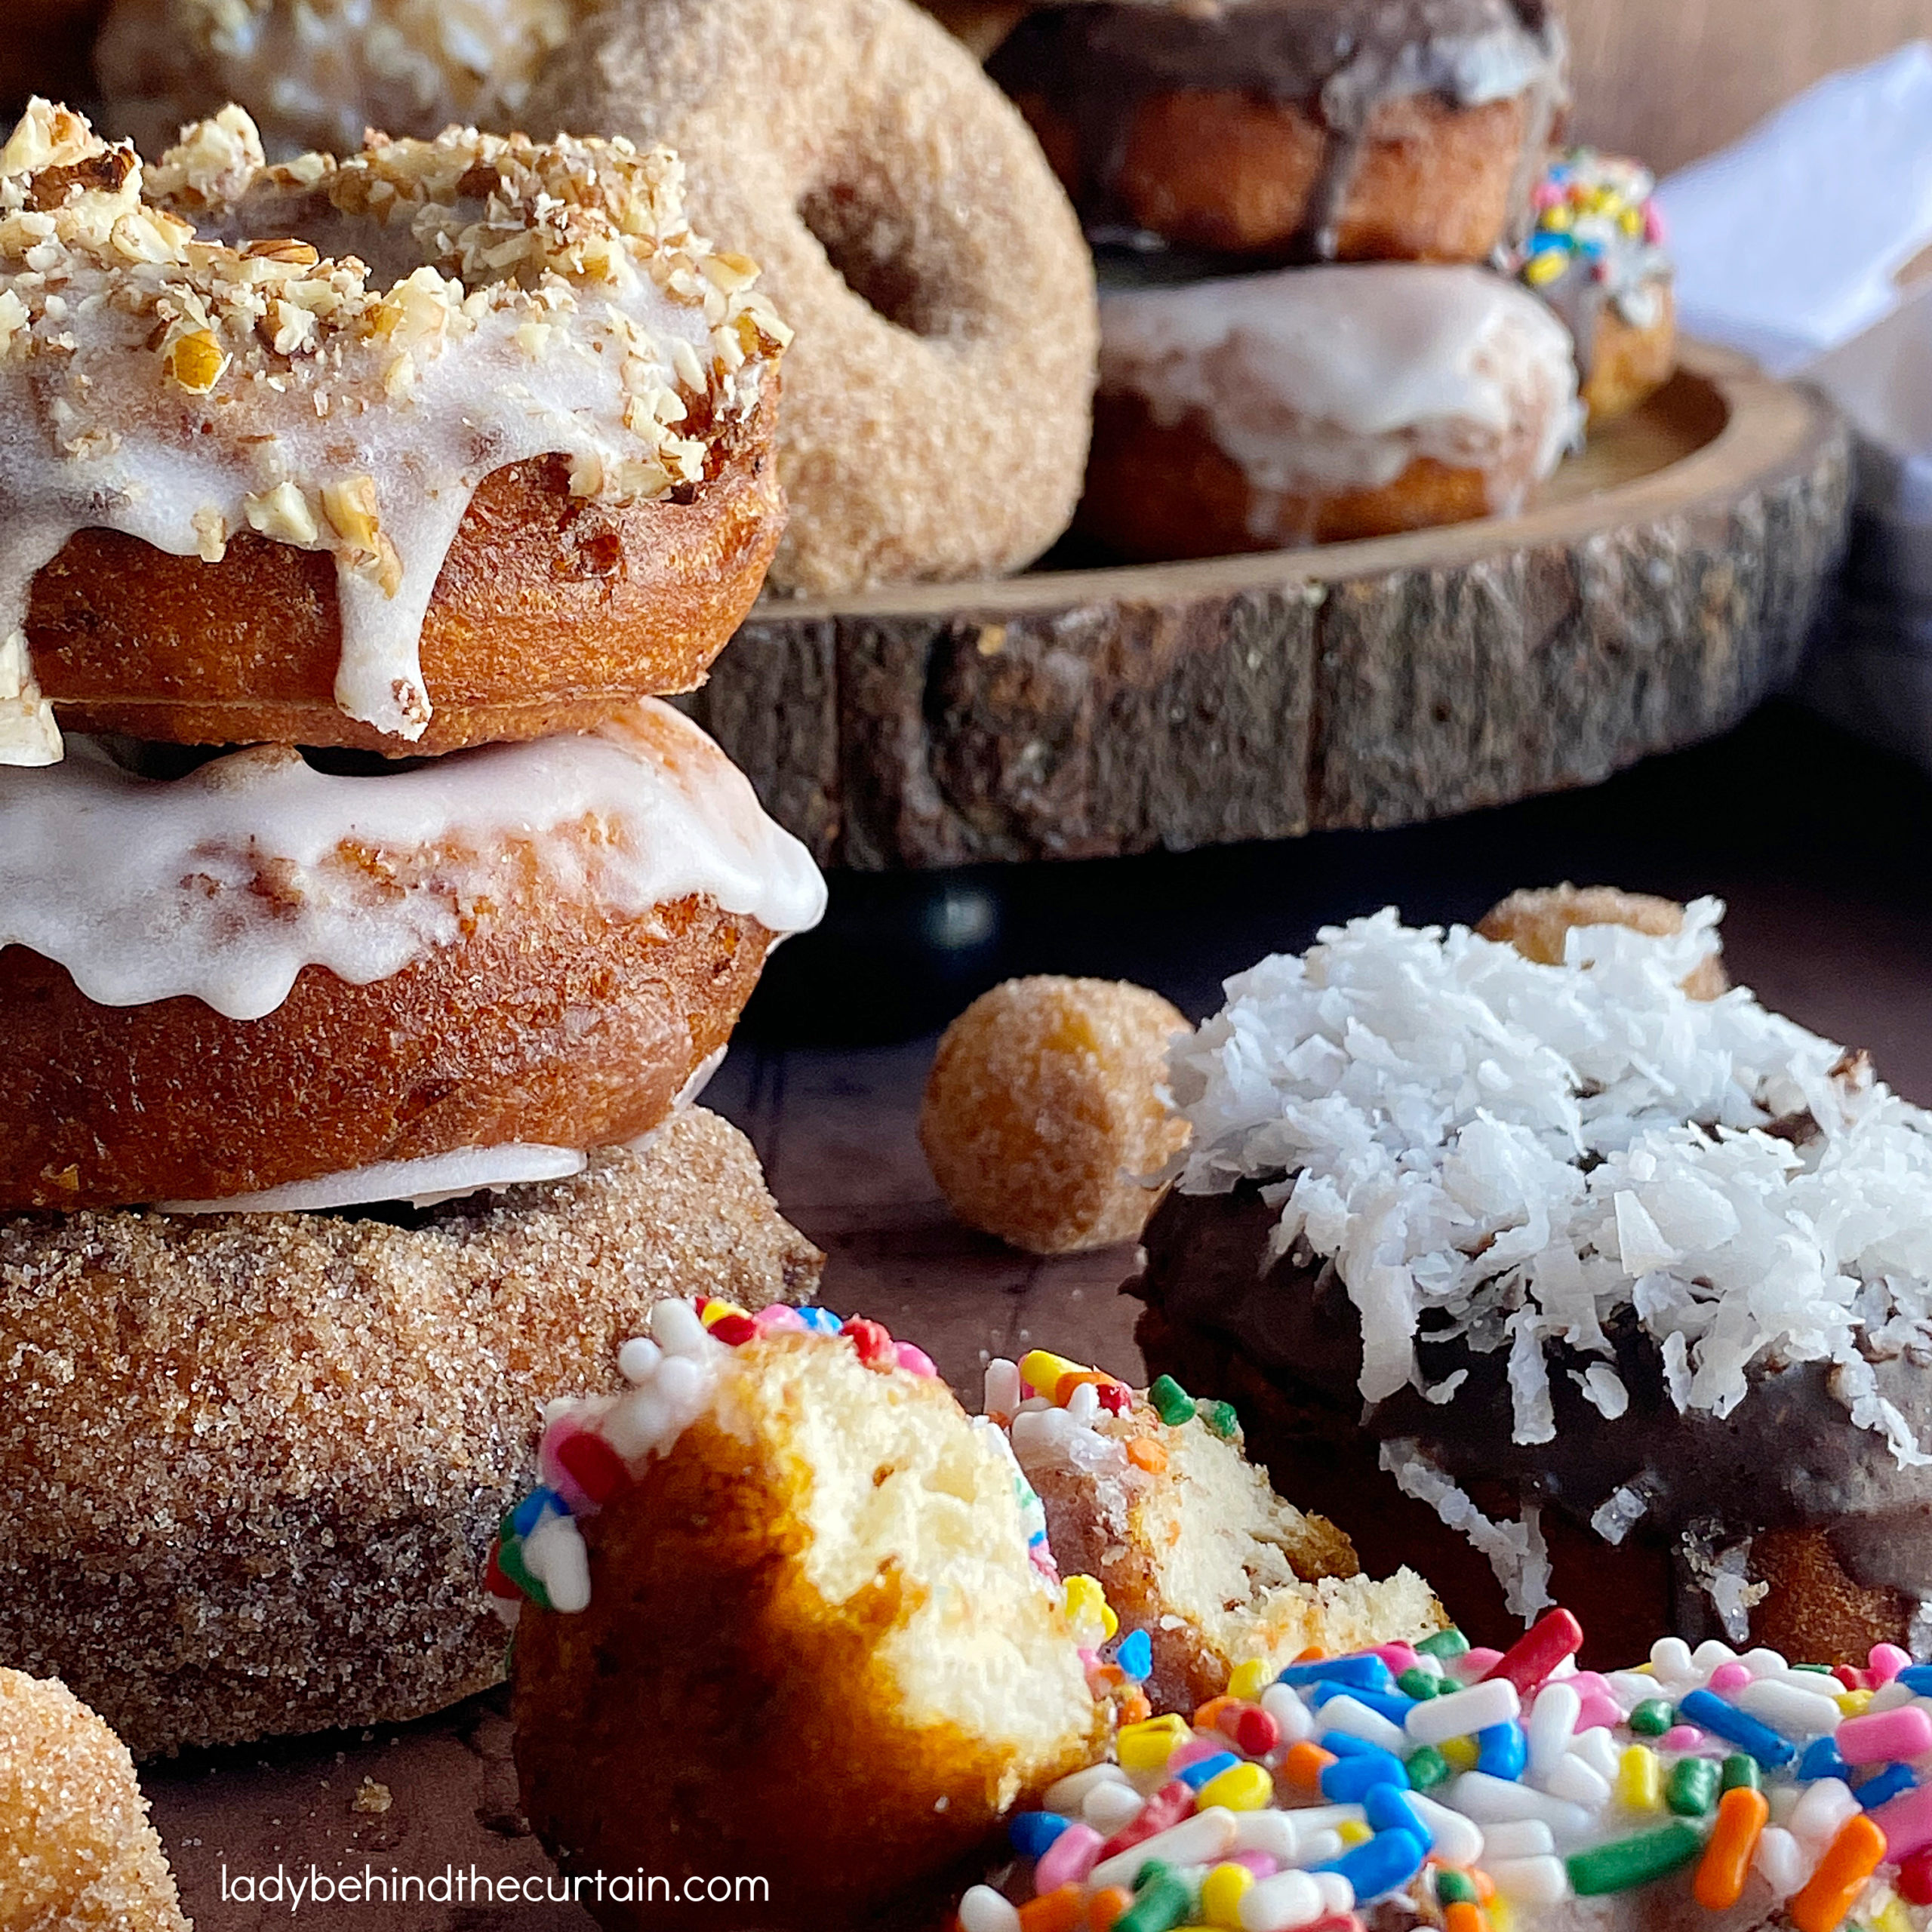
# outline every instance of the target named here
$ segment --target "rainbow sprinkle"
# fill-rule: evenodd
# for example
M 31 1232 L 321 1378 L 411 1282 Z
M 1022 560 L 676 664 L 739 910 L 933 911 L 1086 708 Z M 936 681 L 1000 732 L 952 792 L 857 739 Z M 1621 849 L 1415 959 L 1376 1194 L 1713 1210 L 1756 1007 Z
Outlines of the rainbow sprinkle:
M 577 1523 L 600 1510 L 632 1481 L 630 1463 L 670 1444 L 709 1392 L 705 1365 L 719 1346 L 734 1349 L 762 1337 L 788 1332 L 844 1337 L 868 1367 L 934 1378 L 936 1367 L 924 1350 L 894 1339 L 881 1324 L 861 1318 L 843 1318 L 827 1308 L 774 1304 L 754 1313 L 721 1299 L 700 1296 L 659 1303 L 651 1312 L 651 1334 L 627 1341 L 619 1352 L 618 1368 L 634 1390 L 650 1389 L 660 1396 L 661 1413 L 655 1432 L 622 1446 L 630 1460 L 595 1426 L 595 1414 L 572 1401 L 552 1405 L 538 1447 L 540 1484 L 502 1519 L 485 1570 L 485 1589 L 503 1621 L 514 1625 L 523 1601 L 565 1614 L 583 1610 L 590 1601 L 588 1558 Z M 1035 1559 L 1053 1577 L 1043 1512 L 1016 1463 L 1014 1473 L 1024 1515 L 1030 1498 Z
M 1878 1932 L 1903 1932 L 1906 1906 L 1932 1906 L 1932 1672 L 1893 1645 L 1876 1647 L 1861 1671 L 1792 1665 L 1777 1651 L 1662 1639 L 1636 1669 L 1603 1673 L 1577 1668 L 1582 1627 L 1567 1611 L 1552 1611 L 1505 1653 L 1469 1645 L 1457 1630 L 1346 1656 L 1306 1655 L 1250 1697 L 1223 1695 L 1186 1718 L 1171 1712 L 1121 1726 L 1109 1758 L 1049 1787 L 1042 1808 L 1013 1820 L 1012 1849 L 1029 1864 L 1020 1906 L 989 1885 L 974 1887 L 959 1906 L 959 1932 L 1157 1932 L 1211 1925 L 1248 1932 L 1360 1932 L 1364 1908 L 1391 1904 L 1446 1932 L 1503 1932 L 1512 1914 L 1654 1884 L 1680 1885 L 1706 1911 L 1727 1911 L 1753 1886 L 1799 1932 L 1835 1932 L 1851 1918 Z
M 1508 269 L 1533 288 L 1549 296 L 1570 277 L 1600 288 L 1604 297 L 1623 309 L 1643 306 L 1643 292 L 1669 274 L 1664 218 L 1654 197 L 1654 177 L 1639 163 L 1578 148 L 1555 164 L 1532 193 L 1536 225 L 1524 244 L 1508 260 Z M 1647 317 L 1632 313 L 1627 318 L 1641 323 Z

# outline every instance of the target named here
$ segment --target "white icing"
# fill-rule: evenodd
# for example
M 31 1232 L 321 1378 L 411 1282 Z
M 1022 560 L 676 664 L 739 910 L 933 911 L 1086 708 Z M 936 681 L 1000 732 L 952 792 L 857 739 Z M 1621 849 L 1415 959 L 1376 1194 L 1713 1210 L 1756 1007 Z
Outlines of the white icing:
M 539 455 L 568 457 L 574 492 L 620 502 L 652 498 L 703 475 L 706 441 L 679 432 L 694 401 L 726 420 L 755 405 L 765 358 L 745 263 L 709 255 L 682 225 L 675 159 L 590 143 L 515 151 L 470 134 L 265 174 L 253 125 L 236 109 L 195 131 L 155 173 L 181 206 L 195 208 L 209 235 L 143 193 L 143 169 L 128 149 L 106 152 L 76 117 L 51 119 L 43 106 L 0 152 L 0 637 L 14 644 L 17 693 L 0 663 L 0 706 L 30 706 L 39 694 L 17 675 L 32 578 L 82 528 L 109 528 L 174 555 L 217 560 L 239 531 L 334 554 L 343 638 L 335 697 L 344 714 L 405 742 L 421 737 L 432 713 L 418 657 L 423 614 L 473 492 L 491 471 Z M 123 178 L 39 214 L 31 202 L 48 169 L 94 162 Z M 41 710 L 0 731 L 0 762 L 45 762 L 48 721 Z M 341 257 L 313 263 L 236 253 L 244 236 L 296 234 Z M 486 200 L 470 195 L 464 163 L 501 184 Z M 369 279 L 351 251 L 394 281 Z
M 580 1150 L 536 1145 L 513 1145 L 494 1148 L 463 1149 L 417 1159 L 380 1163 L 226 1199 L 159 1203 L 157 1211 L 186 1216 L 245 1213 L 323 1211 L 378 1203 L 403 1202 L 423 1208 L 491 1189 L 573 1177 L 586 1168 L 589 1157 Z
M 1180 286 L 1109 291 L 1101 296 L 1103 392 L 1139 395 L 1164 427 L 1194 418 L 1244 472 L 1260 497 L 1324 494 L 1392 483 L 1418 457 L 1490 472 L 1509 462 L 1537 478 L 1549 475 L 1574 438 L 1580 421 L 1569 334 L 1541 303 L 1496 275 L 1476 268 L 1392 263 L 1312 268 Z M 1490 509 L 1508 514 L 1519 508 L 1523 485 L 1503 488 Z M 1257 521 L 1272 522 L 1272 505 L 1257 503 Z
M 532 851 L 557 891 L 636 918 L 656 905 L 697 894 L 781 934 L 815 924 L 826 903 L 823 882 L 803 847 L 764 814 L 746 780 L 703 732 L 666 704 L 646 700 L 596 733 L 469 751 L 378 777 L 343 777 L 314 771 L 292 751 L 266 749 L 232 754 L 167 783 L 128 775 L 92 746 L 61 766 L 32 773 L 0 767 L 0 945 L 20 944 L 66 968 L 87 998 L 114 1007 L 192 995 L 234 1020 L 257 1019 L 278 1007 L 305 967 L 322 966 L 352 985 L 390 977 L 432 947 L 455 943 L 493 896 L 512 891 Z

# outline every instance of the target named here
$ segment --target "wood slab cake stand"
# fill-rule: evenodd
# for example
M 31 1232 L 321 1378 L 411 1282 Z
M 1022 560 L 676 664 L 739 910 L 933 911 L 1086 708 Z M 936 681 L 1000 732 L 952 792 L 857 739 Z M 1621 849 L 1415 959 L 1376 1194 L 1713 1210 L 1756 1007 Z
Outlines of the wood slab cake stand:
M 690 707 L 823 865 L 871 870 L 1047 857 L 1088 857 L 1406 823 L 1601 780 L 1623 764 L 1725 730 L 1791 675 L 1843 542 L 1849 475 L 1847 436 L 1828 404 L 1720 350 L 1691 345 L 1672 383 L 1562 468 L 1522 515 L 1370 541 L 1166 566 L 1038 572 L 1005 581 L 896 589 L 842 602 L 765 602 L 743 629 Z

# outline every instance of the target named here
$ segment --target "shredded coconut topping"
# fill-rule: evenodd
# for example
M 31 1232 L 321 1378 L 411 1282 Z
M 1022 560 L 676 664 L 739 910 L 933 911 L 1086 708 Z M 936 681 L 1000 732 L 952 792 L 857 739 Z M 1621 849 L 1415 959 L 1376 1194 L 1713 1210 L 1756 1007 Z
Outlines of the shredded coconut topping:
M 1362 1320 L 1361 1394 L 1373 1403 L 1422 1380 L 1415 1346 L 1425 1314 L 1429 1338 L 1508 1352 L 1516 1441 L 1547 1441 L 1555 1433 L 1546 1344 L 1611 1358 L 1606 1320 L 1629 1308 L 1660 1349 L 1667 1386 L 1679 1409 L 1727 1416 L 1746 1395 L 1753 1366 L 1823 1361 L 1855 1423 L 1882 1434 L 1902 1463 L 1924 1460 L 1902 1415 L 1876 1394 L 1869 1361 L 1932 1340 L 1932 1118 L 1872 1079 L 1867 1061 L 1766 1010 L 1745 989 L 1699 1001 L 1681 984 L 1715 948 L 1720 903 L 1700 900 L 1669 937 L 1605 925 L 1572 930 L 1561 966 L 1541 965 L 1464 928 L 1406 928 L 1392 909 L 1325 931 L 1305 957 L 1274 957 L 1228 982 L 1224 1010 L 1172 1053 L 1172 1089 L 1193 1136 L 1178 1171 L 1183 1192 L 1212 1195 L 1257 1180 L 1281 1214 L 1273 1244 L 1332 1263 Z M 1621 1382 L 1591 1366 L 1586 1392 L 1606 1417 L 1628 1402 Z
M 195 127 L 151 170 L 128 143 L 105 143 L 78 114 L 35 100 L 0 152 L 0 762 L 49 762 L 59 749 L 22 642 L 31 580 L 78 528 L 102 525 L 213 562 L 242 531 L 334 557 L 344 635 L 336 697 L 346 713 L 405 740 L 420 737 L 431 712 L 417 656 L 423 612 L 474 488 L 493 469 L 537 455 L 567 455 L 574 493 L 620 503 L 653 500 L 700 483 L 721 432 L 749 414 L 789 333 L 753 288 L 756 266 L 693 236 L 681 213 L 682 168 L 673 154 L 618 140 L 535 143 L 453 128 L 432 141 L 383 141 L 341 161 L 318 155 L 271 168 L 250 118 L 233 106 Z

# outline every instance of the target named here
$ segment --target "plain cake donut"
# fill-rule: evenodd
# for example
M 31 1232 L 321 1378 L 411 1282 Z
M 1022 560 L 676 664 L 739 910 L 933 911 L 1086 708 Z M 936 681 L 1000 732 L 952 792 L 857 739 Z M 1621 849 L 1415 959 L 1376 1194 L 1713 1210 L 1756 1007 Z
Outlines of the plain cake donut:
M 1017 569 L 1059 536 L 1072 511 L 1086 448 L 1095 342 L 1092 269 L 1076 223 L 1026 128 L 962 48 L 906 0 L 643 0 L 592 19 L 545 72 L 527 110 L 533 130 L 585 126 L 674 146 L 685 159 L 693 220 L 756 255 L 771 297 L 800 334 L 787 359 L 779 462 L 792 515 L 771 575 L 777 590 L 832 595 L 892 581 L 955 580 Z
M 60 723 L 180 742 L 305 743 L 413 753 L 585 727 L 635 697 L 693 687 L 755 598 L 783 515 L 771 450 L 777 358 L 787 331 L 753 289 L 754 265 L 695 238 L 683 218 L 675 157 L 614 141 L 535 144 L 461 131 L 269 168 L 249 118 L 235 108 L 195 127 L 152 170 L 66 110 L 36 102 L 0 156 L 0 763 L 48 763 L 59 758 Z
M 825 888 L 804 848 L 762 813 L 748 783 L 697 728 L 658 700 L 648 700 L 594 734 L 478 749 L 368 777 L 318 771 L 286 747 L 230 753 L 168 782 L 122 771 L 89 740 L 52 771 L 0 771 L 0 992 L 11 1017 L 0 1069 L 0 1211 L 164 1201 L 326 1208 L 574 1172 L 589 1149 L 631 1142 L 659 1124 L 724 1048 L 775 935 L 816 923 Z

